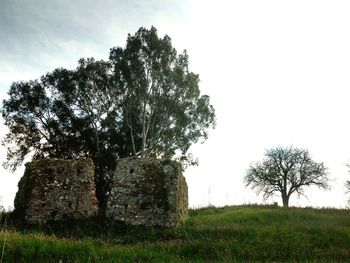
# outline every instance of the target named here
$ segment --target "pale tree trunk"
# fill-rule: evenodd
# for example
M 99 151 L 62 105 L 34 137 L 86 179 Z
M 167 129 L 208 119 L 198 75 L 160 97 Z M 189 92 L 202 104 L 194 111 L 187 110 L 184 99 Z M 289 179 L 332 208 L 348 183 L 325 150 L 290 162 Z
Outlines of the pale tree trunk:
M 131 125 L 129 126 L 130 130 L 130 134 L 132 145 L 133 151 L 133 155 L 136 156 L 137 156 L 137 154 L 135 144 L 133 130 Z
M 140 157 L 143 158 L 145 157 L 146 135 L 146 113 L 145 111 L 143 115 L 142 130 L 142 141 L 141 152 Z
M 133 155 L 136 156 L 137 156 L 136 148 L 135 143 L 133 129 L 133 125 L 131 120 L 132 120 L 131 114 L 131 110 L 130 107 L 128 107 L 126 108 L 127 116 L 127 120 L 126 118 L 127 124 L 128 128 L 129 126 L 130 135 L 132 146 Z

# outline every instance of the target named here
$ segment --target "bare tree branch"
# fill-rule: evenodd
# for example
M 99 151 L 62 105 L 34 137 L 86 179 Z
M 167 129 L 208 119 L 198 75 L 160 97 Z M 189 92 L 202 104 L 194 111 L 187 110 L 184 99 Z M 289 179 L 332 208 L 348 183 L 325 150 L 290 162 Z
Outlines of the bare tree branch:
M 327 168 L 325 167 L 323 163 L 318 163 L 312 160 L 308 151 L 307 150 L 290 147 L 286 148 L 277 147 L 269 150 L 265 153 L 266 157 L 261 163 L 259 162 L 251 165 L 244 179 L 246 186 L 249 186 L 254 189 L 259 193 L 263 193 L 265 199 L 272 196 L 277 192 L 281 194 L 284 207 L 288 207 L 290 197 L 293 193 L 297 193 L 299 195 L 304 195 L 304 187 L 314 185 L 322 189 L 329 189 Z

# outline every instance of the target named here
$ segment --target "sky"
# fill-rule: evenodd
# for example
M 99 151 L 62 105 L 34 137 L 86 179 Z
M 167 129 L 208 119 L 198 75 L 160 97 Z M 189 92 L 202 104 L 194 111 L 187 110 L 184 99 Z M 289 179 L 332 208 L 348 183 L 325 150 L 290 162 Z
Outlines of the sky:
M 324 162 L 329 169 L 332 191 L 322 191 L 312 187 L 306 191 L 306 197 L 292 197 L 289 205 L 298 206 L 328 207 L 345 208 L 350 196 L 345 194 L 344 182 L 350 178 L 350 174 L 346 165 L 350 160 L 350 1 L 298 0 L 291 1 L 277 0 L 247 0 L 243 1 L 225 0 L 208 1 L 204 0 L 128 0 L 75 1 L 65 0 L 0 0 L 0 98 L 4 99 L 13 81 L 36 79 L 57 67 L 75 68 L 79 58 L 88 57 L 107 60 L 110 47 L 125 46 L 127 34 L 133 34 L 141 27 L 156 27 L 160 36 L 167 34 L 171 37 L 173 46 L 180 52 L 185 48 L 189 54 L 190 70 L 200 75 L 200 88 L 203 94 L 209 95 L 217 115 L 217 125 L 215 130 L 210 131 L 208 140 L 191 148 L 191 152 L 199 159 L 199 166 L 188 168 L 185 175 L 189 188 L 189 205 L 194 208 L 210 205 L 220 206 L 240 204 L 281 202 L 280 197 L 276 196 L 266 200 L 244 186 L 243 179 L 251 163 L 263 159 L 265 151 L 276 146 L 291 146 L 308 149 L 315 161 Z M 12 207 L 18 181 L 23 173 L 23 165 L 14 174 L 0 167 L 0 196 L 5 207 Z M 5 160 L 6 152 L 3 146 L 0 150 L 0 162 Z M 0 138 L 6 133 L 6 127 L 1 123 Z

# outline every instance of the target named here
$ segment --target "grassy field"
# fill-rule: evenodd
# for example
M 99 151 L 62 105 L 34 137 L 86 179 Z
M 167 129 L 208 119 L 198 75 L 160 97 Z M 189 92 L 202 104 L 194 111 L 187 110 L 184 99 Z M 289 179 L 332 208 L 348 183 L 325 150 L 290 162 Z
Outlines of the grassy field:
M 295 208 L 286 209 L 263 206 L 235 206 L 220 208 L 207 208 L 190 211 L 189 217 L 179 228 L 169 229 L 130 227 L 119 225 L 112 226 L 102 222 L 80 222 L 75 228 L 72 222 L 51 226 L 44 229 L 15 229 L 10 227 L 2 228 L 0 235 L 0 262 L 133 262 L 350 262 L 350 210 Z

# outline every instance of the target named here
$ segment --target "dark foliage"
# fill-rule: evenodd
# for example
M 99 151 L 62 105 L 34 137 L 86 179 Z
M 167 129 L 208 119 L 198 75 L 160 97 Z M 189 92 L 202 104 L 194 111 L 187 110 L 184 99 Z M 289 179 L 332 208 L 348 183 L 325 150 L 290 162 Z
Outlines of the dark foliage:
M 78 67 L 74 70 L 59 68 L 43 76 L 38 80 L 13 82 L 8 93 L 9 99 L 3 101 L 2 115 L 9 131 L 2 143 L 7 146 L 7 160 L 4 165 L 12 170 L 21 165 L 26 157 L 37 158 L 61 158 L 65 159 L 76 158 L 80 156 L 93 158 L 95 166 L 97 196 L 103 212 L 105 206 L 106 194 L 109 190 L 109 182 L 117 158 L 130 156 L 176 158 L 183 162 L 192 162 L 188 149 L 194 143 L 207 137 L 207 130 L 215 124 L 214 108 L 209 103 L 209 96 L 200 95 L 198 84 L 200 77 L 188 70 L 188 57 L 186 53 L 177 56 L 169 37 L 159 38 L 155 28 L 149 29 L 142 28 L 133 36 L 128 36 L 126 48 L 111 48 L 110 61 L 96 61 L 92 58 L 79 60 Z

